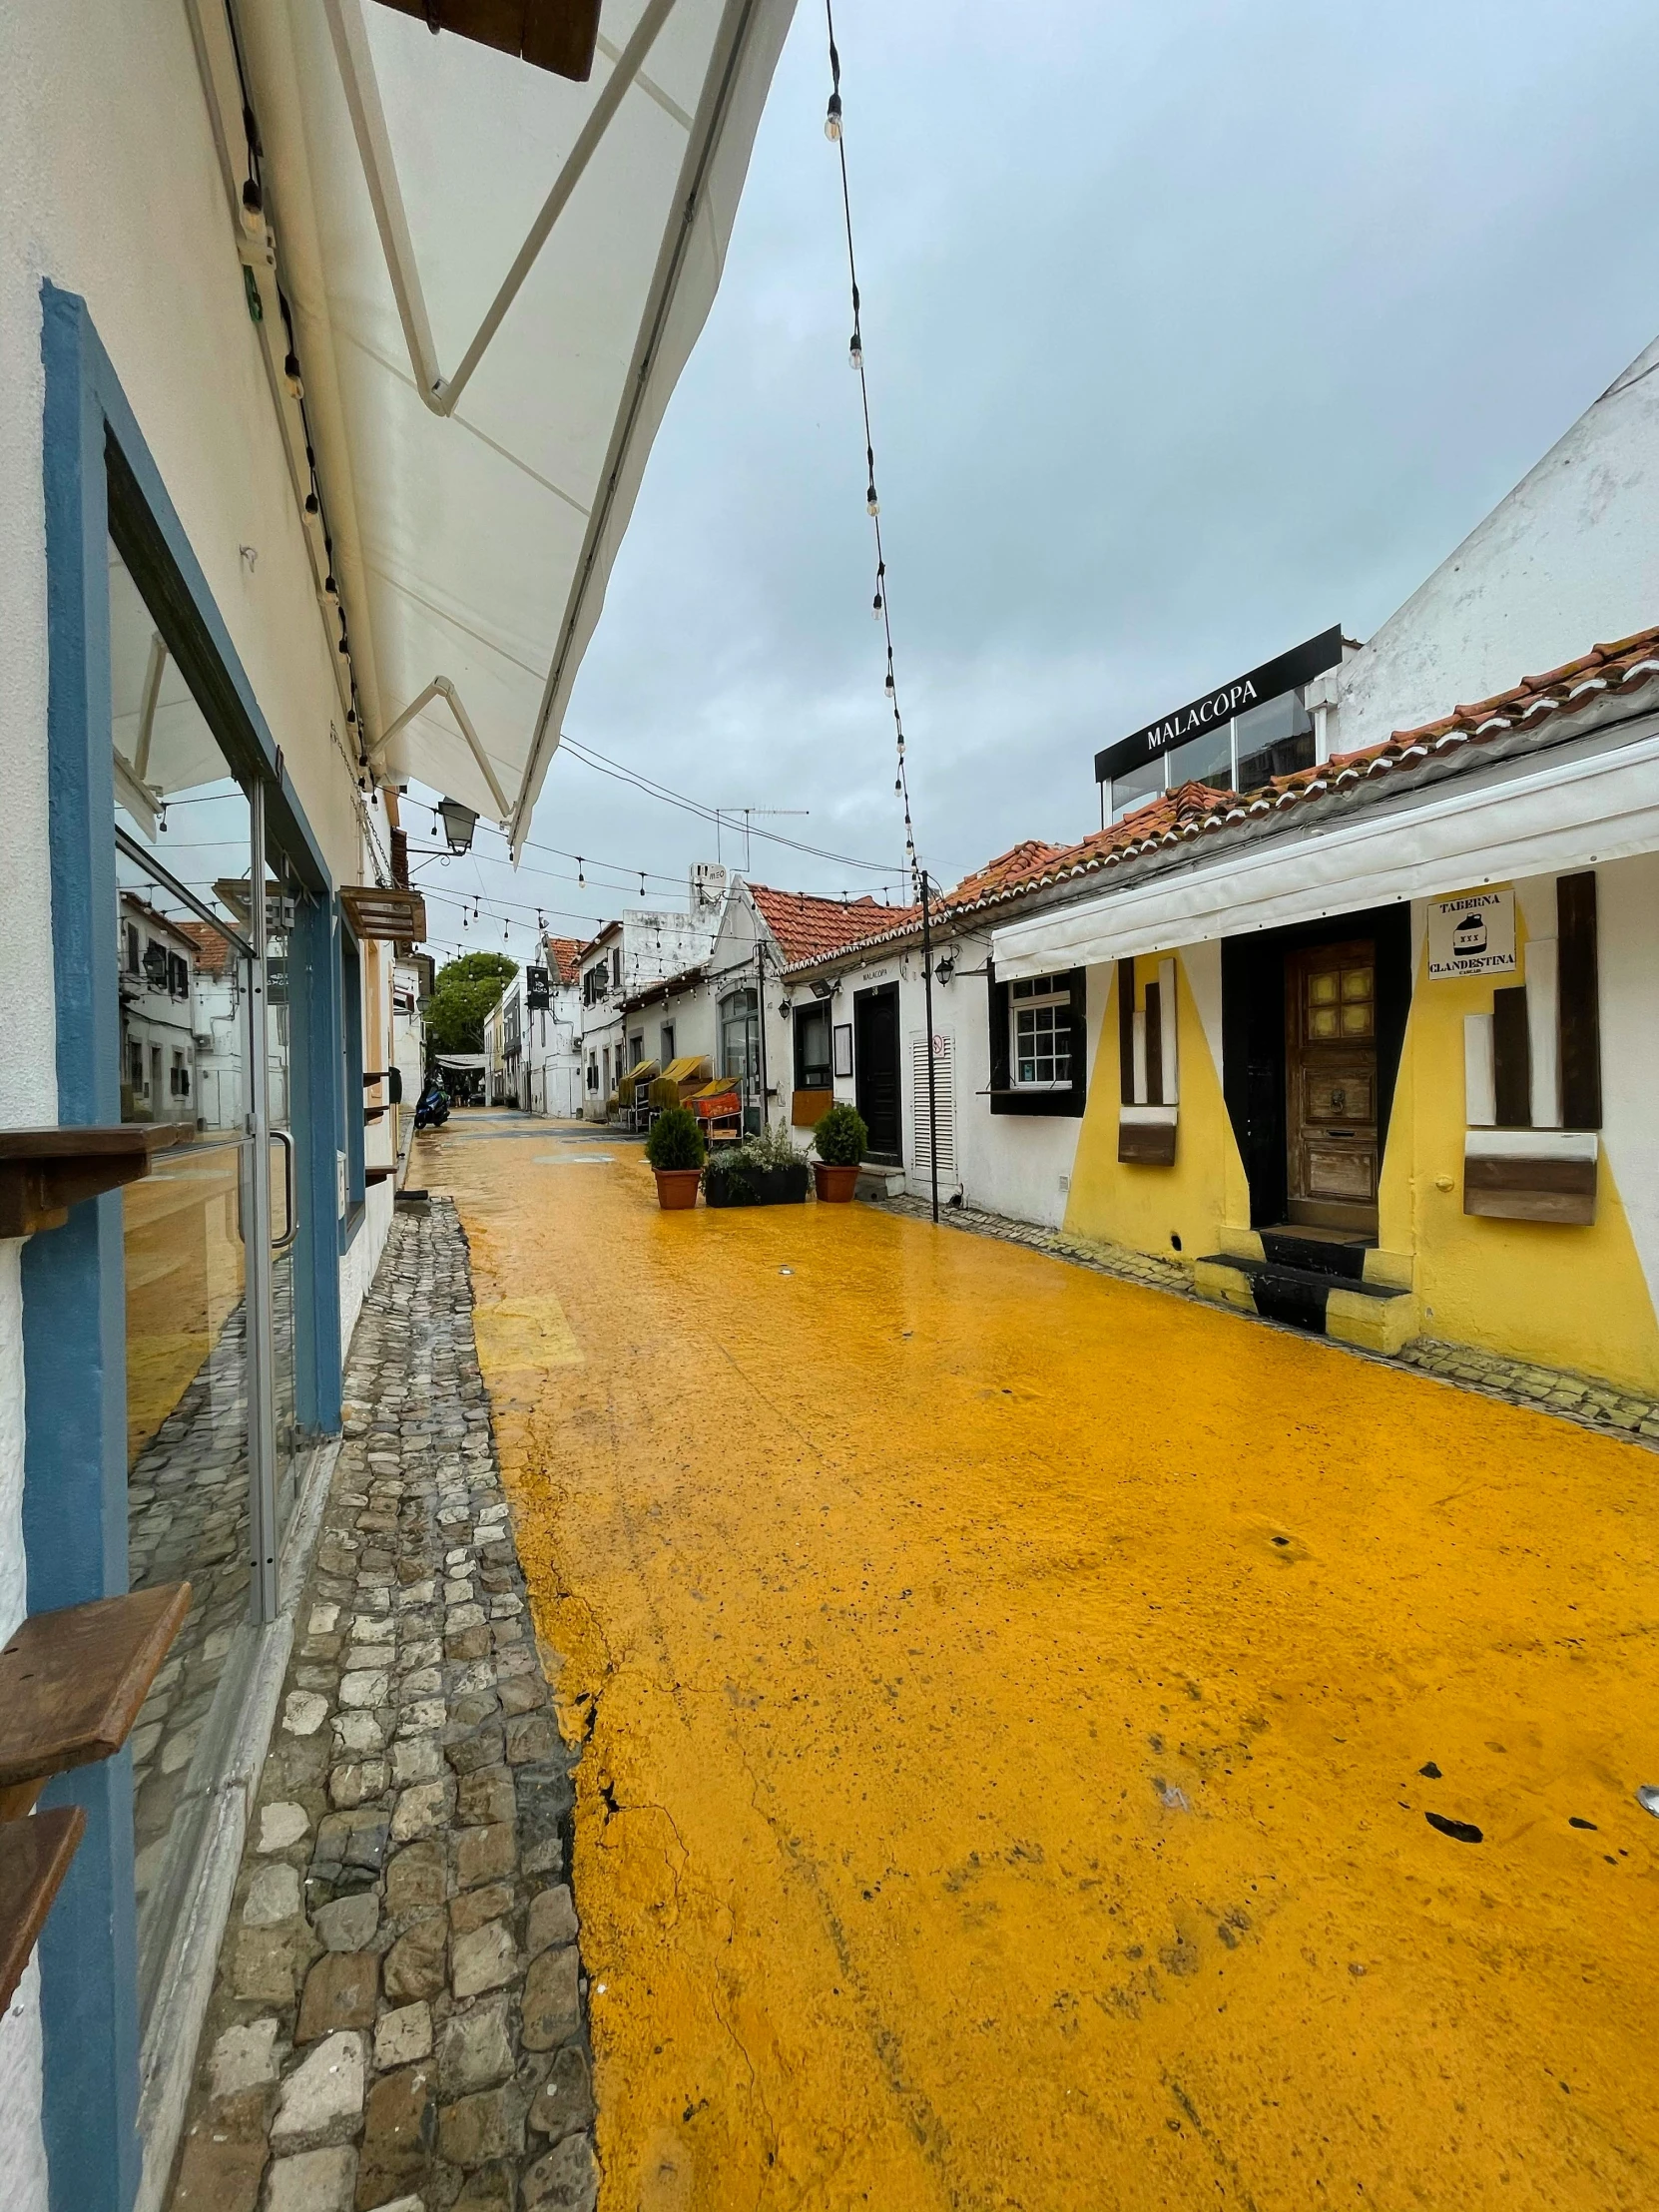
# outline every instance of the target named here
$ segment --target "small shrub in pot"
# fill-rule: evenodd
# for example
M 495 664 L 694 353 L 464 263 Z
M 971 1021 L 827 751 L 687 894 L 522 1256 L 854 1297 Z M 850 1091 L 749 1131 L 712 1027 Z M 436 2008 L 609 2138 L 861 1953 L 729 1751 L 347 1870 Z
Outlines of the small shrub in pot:
M 835 1104 L 817 1124 L 813 1135 L 818 1156 L 814 1169 L 817 1196 L 821 1202 L 847 1203 L 854 1196 L 858 1169 L 867 1149 L 867 1127 L 854 1107 L 843 1102 Z
M 695 1117 L 685 1106 L 675 1105 L 662 1113 L 653 1126 L 646 1144 L 646 1158 L 655 1173 L 660 1206 L 665 1210 L 683 1210 L 695 1207 L 699 1182 L 706 1155 L 705 1143 Z

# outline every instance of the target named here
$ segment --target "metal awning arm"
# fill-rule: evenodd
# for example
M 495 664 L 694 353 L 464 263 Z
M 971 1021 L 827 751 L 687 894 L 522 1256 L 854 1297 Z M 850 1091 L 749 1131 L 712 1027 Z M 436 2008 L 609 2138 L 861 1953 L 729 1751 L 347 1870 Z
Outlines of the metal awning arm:
M 442 418 L 451 414 L 528 275 L 674 6 L 674 0 L 650 0 L 586 119 L 564 165 L 453 377 L 444 378 L 439 367 L 359 0 L 323 0 L 334 51 L 417 386 L 426 407 Z
M 437 675 L 410 703 L 369 749 L 369 761 L 378 768 L 392 739 L 434 700 L 441 697 L 447 704 L 497 807 L 499 820 L 504 824 L 510 816 L 511 808 L 501 788 L 493 768 L 455 686 L 447 676 Z

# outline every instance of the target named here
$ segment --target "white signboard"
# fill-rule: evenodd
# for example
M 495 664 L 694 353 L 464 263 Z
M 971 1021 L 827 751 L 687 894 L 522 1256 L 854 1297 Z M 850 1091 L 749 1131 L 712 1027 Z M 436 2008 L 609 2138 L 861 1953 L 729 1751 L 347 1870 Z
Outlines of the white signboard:
M 1516 972 L 1514 906 L 1512 888 L 1478 891 L 1428 902 L 1428 975 L 1433 978 Z

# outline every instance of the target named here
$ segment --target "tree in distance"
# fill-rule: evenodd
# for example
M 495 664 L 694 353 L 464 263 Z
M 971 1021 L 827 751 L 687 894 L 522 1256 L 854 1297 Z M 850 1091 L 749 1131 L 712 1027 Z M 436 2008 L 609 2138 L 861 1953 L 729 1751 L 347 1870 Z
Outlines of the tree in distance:
M 479 951 L 458 955 L 439 971 L 425 1012 L 430 1045 L 439 1052 L 476 1052 L 482 1049 L 484 1020 L 518 970 L 517 964 L 505 954 Z

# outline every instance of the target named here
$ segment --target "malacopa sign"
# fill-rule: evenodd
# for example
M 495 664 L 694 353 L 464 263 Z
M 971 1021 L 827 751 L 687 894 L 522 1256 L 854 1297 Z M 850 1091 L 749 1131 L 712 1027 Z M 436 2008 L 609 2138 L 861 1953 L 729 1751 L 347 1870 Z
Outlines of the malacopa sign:
M 1512 888 L 1478 891 L 1429 902 L 1427 918 L 1428 976 L 1433 979 L 1482 974 L 1511 973 L 1516 969 L 1514 906 Z
M 1102 783 L 1120 777 L 1172 748 L 1307 683 L 1342 661 L 1342 632 L 1340 624 L 1228 684 L 1222 686 L 1095 755 L 1095 781 Z

